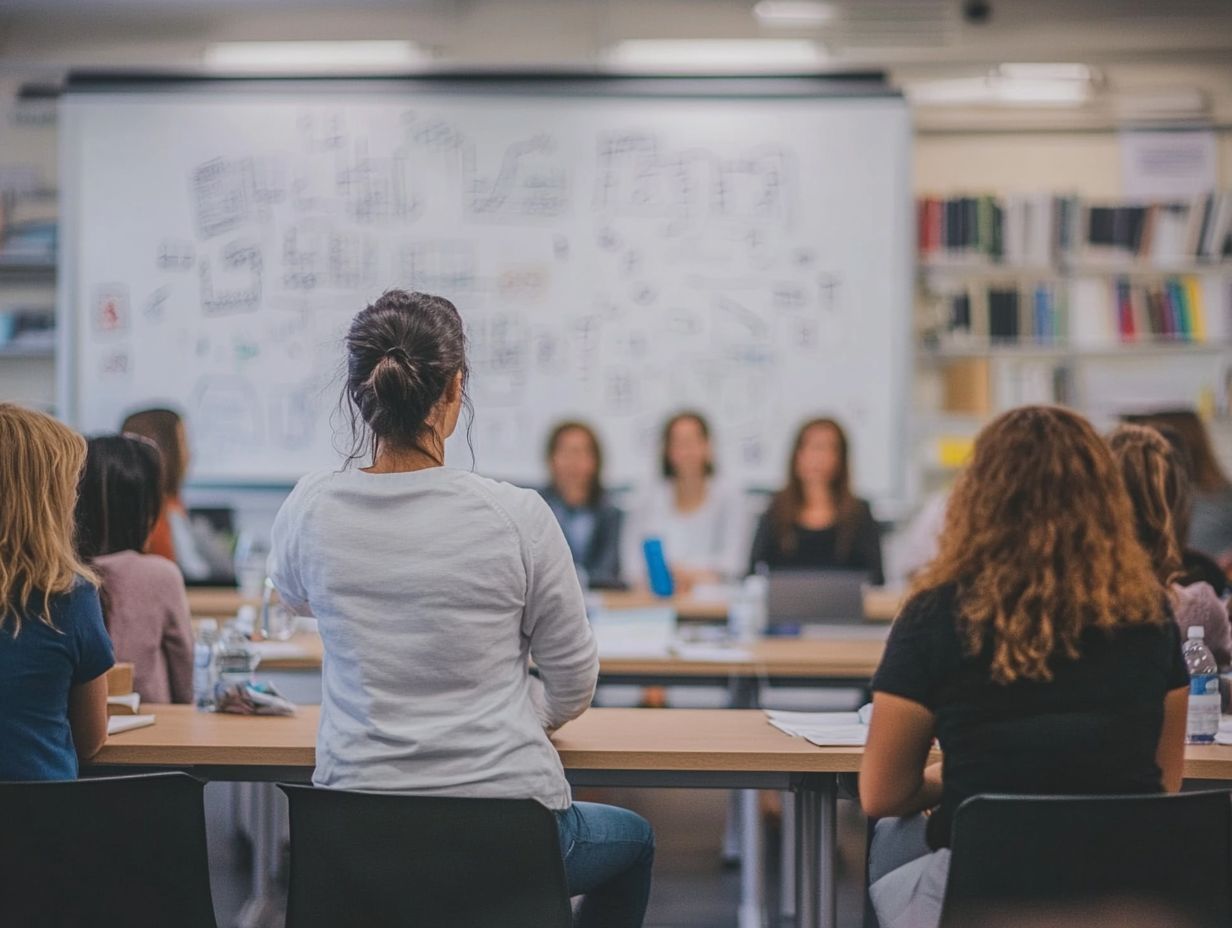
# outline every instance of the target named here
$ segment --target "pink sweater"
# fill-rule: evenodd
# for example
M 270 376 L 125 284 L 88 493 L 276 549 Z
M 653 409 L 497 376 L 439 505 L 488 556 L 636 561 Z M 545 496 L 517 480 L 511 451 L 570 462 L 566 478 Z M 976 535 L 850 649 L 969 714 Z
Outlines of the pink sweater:
M 102 581 L 106 607 L 105 620 L 114 645 L 116 660 L 134 663 L 134 689 L 146 703 L 188 703 L 192 701 L 193 642 L 189 608 L 183 578 L 176 566 L 162 557 L 130 551 L 98 557 L 93 563 Z
M 1232 664 L 1232 624 L 1230 624 L 1228 611 L 1211 586 L 1203 581 L 1187 586 L 1173 585 L 1172 590 L 1176 597 L 1173 601 L 1174 615 L 1184 641 L 1189 626 L 1198 625 L 1205 629 L 1204 642 L 1211 651 L 1219 667 L 1225 668 Z

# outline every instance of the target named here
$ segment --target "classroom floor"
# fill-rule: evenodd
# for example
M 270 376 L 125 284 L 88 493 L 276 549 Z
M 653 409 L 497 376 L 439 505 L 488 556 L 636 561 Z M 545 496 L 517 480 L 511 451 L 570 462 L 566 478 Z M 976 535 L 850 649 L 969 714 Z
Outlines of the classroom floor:
M 728 793 L 722 791 L 621 789 L 586 792 L 585 798 L 622 805 L 648 817 L 658 833 L 655 878 L 646 928 L 736 928 L 739 887 L 739 870 L 722 864 L 721 853 Z M 227 784 L 207 787 L 207 817 L 211 824 L 211 874 L 219 928 L 234 928 L 250 879 L 243 842 L 216 836 L 229 830 L 233 807 Z M 839 810 L 840 869 L 839 874 L 838 924 L 843 928 L 858 928 L 862 925 L 864 822 L 853 803 L 842 801 Z M 790 926 L 793 920 L 773 918 L 778 912 L 777 826 L 773 822 L 767 827 L 767 901 L 774 928 Z M 280 920 L 275 919 L 267 928 L 281 928 Z

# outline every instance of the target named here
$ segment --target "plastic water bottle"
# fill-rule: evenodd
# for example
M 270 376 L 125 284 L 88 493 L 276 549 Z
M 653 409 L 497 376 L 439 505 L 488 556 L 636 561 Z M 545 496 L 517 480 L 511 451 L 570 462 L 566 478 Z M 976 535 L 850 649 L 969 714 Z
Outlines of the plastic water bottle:
M 217 671 L 216 682 L 225 686 L 249 682 L 258 663 L 258 658 L 246 634 L 231 623 L 224 631 L 216 650 L 217 658 L 216 663 Z
M 217 654 L 219 639 L 218 622 L 214 619 L 204 619 L 199 623 L 198 632 L 194 644 L 194 661 L 193 678 L 194 700 L 197 709 L 201 711 L 212 711 L 215 705 L 215 684 L 217 680 Z
M 1190 676 L 1190 685 L 1187 724 L 1187 742 L 1192 743 L 1212 743 L 1218 730 L 1221 710 L 1218 669 L 1212 653 L 1205 644 L 1203 626 L 1190 626 L 1183 654 Z
M 764 634 L 768 623 L 768 580 L 763 574 L 754 574 L 745 578 L 729 609 L 728 625 L 730 637 L 735 641 L 747 643 L 755 640 Z

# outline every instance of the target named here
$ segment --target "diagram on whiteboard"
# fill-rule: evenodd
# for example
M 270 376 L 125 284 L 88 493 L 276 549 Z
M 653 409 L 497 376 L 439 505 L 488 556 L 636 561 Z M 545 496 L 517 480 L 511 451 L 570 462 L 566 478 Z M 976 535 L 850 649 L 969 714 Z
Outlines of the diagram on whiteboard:
M 905 327 L 907 243 L 891 237 L 906 191 L 877 180 L 904 170 L 905 114 L 894 101 L 835 108 L 816 101 L 616 100 L 467 95 L 347 97 L 303 92 L 241 100 L 128 94 L 122 107 L 100 94 L 69 109 L 82 138 L 105 139 L 117 120 L 125 120 L 126 156 L 82 158 L 78 180 L 82 201 L 72 285 L 78 307 L 76 415 L 85 429 L 113 428 L 133 406 L 171 403 L 188 415 L 199 479 L 280 481 L 339 464 L 336 433 L 343 337 L 351 316 L 389 287 L 440 293 L 459 306 L 470 345 L 473 446 L 479 471 L 524 482 L 542 479 L 542 442 L 554 421 L 573 416 L 593 420 L 606 442 L 610 482 L 628 484 L 649 475 L 661 421 L 677 408 L 698 408 L 714 418 L 721 466 L 738 482 L 764 487 L 780 481 L 786 445 L 801 419 L 833 413 L 848 424 L 870 495 L 897 493 L 899 463 L 863 450 L 894 447 L 904 373 L 895 333 Z M 116 215 L 118 201 L 140 206 Z

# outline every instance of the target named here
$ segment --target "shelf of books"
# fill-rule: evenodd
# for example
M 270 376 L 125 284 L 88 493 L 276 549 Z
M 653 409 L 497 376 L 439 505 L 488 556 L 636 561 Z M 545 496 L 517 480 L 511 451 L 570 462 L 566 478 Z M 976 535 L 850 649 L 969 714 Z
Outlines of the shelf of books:
M 919 260 L 917 289 L 918 409 L 925 474 L 952 472 L 979 426 L 994 414 L 1021 403 L 1058 402 L 1073 405 L 1105 425 L 1122 412 L 1148 402 L 1193 406 L 1211 415 L 1228 416 L 1232 399 L 1232 191 L 1218 191 L 1184 202 L 1112 203 L 1049 193 L 996 196 L 923 197 L 917 203 Z

